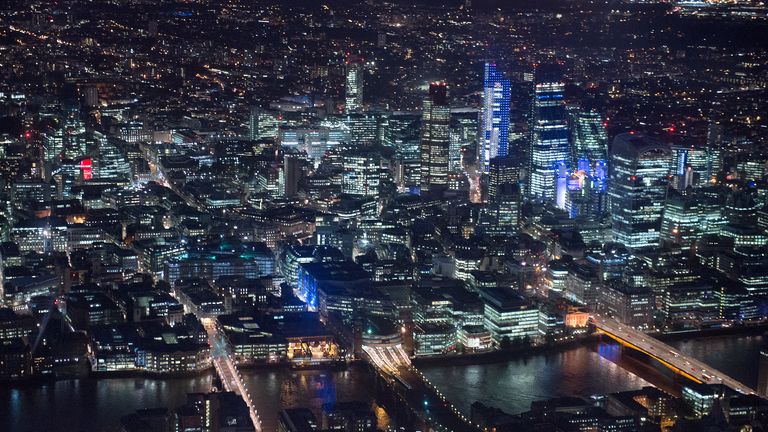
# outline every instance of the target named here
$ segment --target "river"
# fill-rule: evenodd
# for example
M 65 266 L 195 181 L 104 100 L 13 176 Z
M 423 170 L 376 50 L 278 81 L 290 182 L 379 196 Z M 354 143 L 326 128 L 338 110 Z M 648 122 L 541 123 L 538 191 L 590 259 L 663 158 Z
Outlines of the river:
M 619 346 L 603 343 L 597 343 L 552 353 L 541 353 L 496 364 L 442 366 L 432 365 L 421 368 L 430 380 L 462 410 L 468 413 L 470 405 L 477 400 L 513 413 L 529 410 L 531 401 L 566 395 L 584 396 L 639 388 L 652 382 L 664 384 L 665 377 L 642 364 L 622 356 Z M 142 378 L 91 379 L 62 381 L 44 384 L 0 384 L 0 431 L 21 432 L 55 431 L 66 432 L 106 432 L 119 431 L 119 418 L 138 409 L 165 406 L 174 407 L 183 404 L 187 392 L 205 392 L 211 387 L 212 377 L 208 375 L 201 377 L 157 380 Z M 275 431 L 277 410 L 304 405 L 319 413 L 323 403 L 352 400 L 372 400 L 371 379 L 365 367 L 356 366 L 344 371 L 313 371 L 257 370 L 247 372 L 247 383 L 260 411 L 266 431 Z M 751 386 L 756 384 L 759 349 L 763 343 L 763 336 L 729 336 L 679 340 L 667 342 L 684 353 L 694 356 Z

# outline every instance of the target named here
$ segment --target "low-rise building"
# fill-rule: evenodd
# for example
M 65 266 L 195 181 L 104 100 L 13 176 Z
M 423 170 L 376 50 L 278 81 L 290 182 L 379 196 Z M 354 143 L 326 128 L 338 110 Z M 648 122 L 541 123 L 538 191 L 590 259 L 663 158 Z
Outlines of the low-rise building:
M 640 327 L 650 325 L 653 319 L 653 314 L 655 302 L 653 292 L 648 287 L 635 287 L 620 283 L 613 283 L 602 287 L 598 302 L 598 306 L 600 310 L 610 314 L 619 321 L 627 325 L 634 327 Z
M 527 337 L 534 337 L 538 335 L 539 311 L 536 307 L 518 293 L 510 289 L 502 288 L 492 288 L 479 291 L 484 304 L 484 325 L 490 332 L 495 345 L 499 346 L 506 341 Z

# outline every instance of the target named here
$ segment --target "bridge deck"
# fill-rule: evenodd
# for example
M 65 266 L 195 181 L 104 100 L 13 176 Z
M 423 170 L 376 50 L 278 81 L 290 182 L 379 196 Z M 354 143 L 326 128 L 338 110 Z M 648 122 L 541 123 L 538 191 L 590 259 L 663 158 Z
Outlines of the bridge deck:
M 246 387 L 242 376 L 235 366 L 231 351 L 223 335 L 217 327 L 215 319 L 205 318 L 203 322 L 208 335 L 212 359 L 215 369 L 219 376 L 226 391 L 234 392 L 242 398 L 248 407 L 250 417 L 256 432 L 262 432 L 262 424 L 255 406 L 249 392 Z
M 623 344 L 642 352 L 655 359 L 674 371 L 698 383 L 721 384 L 745 394 L 756 394 L 754 390 L 740 382 L 696 359 L 682 354 L 672 347 L 652 337 L 623 324 L 610 317 L 595 314 L 591 319 L 591 323 L 601 332 Z
M 399 388 L 408 406 L 434 430 L 442 432 L 479 432 L 481 428 L 477 425 L 471 423 L 470 419 L 460 412 L 455 406 L 450 403 L 444 395 L 431 384 L 425 376 L 411 365 L 410 359 L 400 345 L 384 347 L 363 345 L 363 349 L 369 360 L 383 377 L 394 385 Z

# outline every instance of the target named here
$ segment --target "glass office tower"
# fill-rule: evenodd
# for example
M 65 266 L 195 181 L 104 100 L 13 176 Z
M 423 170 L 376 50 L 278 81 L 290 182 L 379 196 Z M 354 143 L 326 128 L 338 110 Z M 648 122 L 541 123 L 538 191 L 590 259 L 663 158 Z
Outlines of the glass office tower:
M 447 177 L 449 161 L 449 153 L 450 137 L 449 133 L 450 123 L 450 108 L 448 102 L 448 85 L 444 82 L 434 82 L 430 84 L 429 93 L 423 104 L 421 138 L 421 192 L 443 189 L 447 186 Z
M 658 247 L 659 243 L 662 218 L 671 164 L 671 154 L 668 146 L 647 136 L 634 133 L 625 133 L 615 137 L 611 151 L 609 164 L 610 170 L 608 189 L 612 219 L 612 232 L 614 240 L 623 244 L 628 248 L 635 251 Z
M 345 101 L 344 114 L 361 111 L 363 107 L 363 76 L 364 64 L 361 58 L 353 56 L 348 56 L 346 61 L 345 84 Z
M 539 65 L 536 71 L 534 94 L 531 119 L 531 132 L 528 193 L 532 198 L 542 201 L 549 201 L 555 198 L 557 174 L 563 164 L 567 164 L 571 156 L 568 122 L 564 98 L 564 85 L 559 65 Z
M 482 119 L 482 145 L 480 151 L 480 159 L 482 163 L 482 171 L 487 174 L 490 168 L 490 159 L 499 156 L 505 156 L 508 152 L 508 141 L 510 114 L 511 83 L 509 79 L 505 79 L 502 73 L 498 71 L 495 63 L 485 63 L 484 74 L 484 85 Z

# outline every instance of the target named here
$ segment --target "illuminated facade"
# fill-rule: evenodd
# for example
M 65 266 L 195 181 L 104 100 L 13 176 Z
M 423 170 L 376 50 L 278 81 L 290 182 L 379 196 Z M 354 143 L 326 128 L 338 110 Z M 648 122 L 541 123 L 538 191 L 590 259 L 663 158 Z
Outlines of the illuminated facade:
M 556 189 L 556 205 L 567 211 L 572 218 L 580 216 L 592 216 L 597 217 L 606 211 L 605 198 L 608 171 L 607 162 L 608 142 L 603 120 L 599 113 L 592 111 L 578 111 L 571 116 L 571 140 L 573 145 L 569 173 L 564 162 L 558 163 Z
M 424 101 L 422 115 L 421 144 L 421 192 L 445 188 L 447 184 L 447 179 L 449 156 L 449 136 L 450 108 L 448 102 L 448 85 L 444 82 L 435 82 L 430 84 L 429 95 Z
M 723 217 L 723 207 L 721 203 L 706 194 L 697 192 L 682 194 L 670 189 L 665 203 L 660 235 L 662 242 L 676 244 L 684 248 L 690 248 L 703 234 L 720 234 L 725 221 Z
M 369 113 L 350 113 L 344 117 L 344 123 L 347 127 L 350 143 L 354 145 L 371 145 L 379 143 L 379 116 Z
M 555 198 L 555 187 L 558 168 L 561 164 L 567 164 L 570 158 L 570 145 L 569 132 L 564 97 L 564 84 L 556 67 L 552 65 L 543 65 L 537 70 L 535 83 L 531 130 L 528 195 L 542 201 L 548 201 Z
M 688 187 L 701 187 L 715 180 L 717 173 L 722 169 L 720 149 L 708 147 L 682 146 L 676 146 L 672 148 L 672 161 L 675 179 L 673 186 L 680 190 L 683 190 Z
M 480 158 L 483 172 L 488 173 L 490 169 L 490 159 L 499 156 L 506 156 L 508 152 L 508 139 L 509 133 L 510 111 L 511 84 L 509 79 L 505 79 L 502 73 L 498 71 L 495 63 L 485 63 L 484 72 L 484 86 L 482 116 L 482 129 L 481 133 L 482 143 Z
M 449 155 L 449 171 L 462 171 L 462 146 L 469 146 L 477 143 L 479 122 L 478 124 L 478 112 L 474 109 L 454 109 L 451 113 L 450 140 Z
M 249 138 L 253 140 L 264 139 L 277 139 L 280 120 L 280 115 L 276 112 L 256 107 L 252 107 L 250 112 L 249 123 Z
M 521 162 L 516 158 L 508 157 L 500 157 L 492 158 L 490 162 L 490 168 L 488 182 L 488 202 L 494 202 L 497 200 L 501 186 L 507 184 L 518 185 L 520 180 Z
M 369 196 L 378 196 L 379 192 L 379 186 L 381 179 L 386 177 L 386 170 L 382 166 L 381 158 L 379 154 L 372 152 L 366 152 L 360 151 L 345 157 L 342 162 L 343 167 L 342 178 L 342 193 L 354 195 Z
M 518 294 L 512 291 L 499 288 L 490 288 L 481 291 L 481 297 L 484 303 L 484 325 L 490 332 L 495 345 L 500 346 L 504 340 L 512 340 L 525 337 L 534 337 L 538 334 L 539 310 Z
M 614 141 L 610 159 L 611 171 L 608 190 L 612 219 L 612 232 L 614 240 L 633 250 L 639 250 L 657 247 L 659 243 L 662 217 L 667 187 L 666 180 L 670 170 L 670 155 L 669 148 L 663 144 L 643 135 L 631 133 L 617 135 Z
M 346 61 L 345 84 L 345 105 L 344 110 L 345 114 L 355 112 L 361 111 L 363 107 L 363 60 L 349 55 Z
M 572 131 L 573 153 L 572 162 L 574 165 L 585 159 L 589 162 L 590 169 L 594 169 L 600 161 L 605 162 L 608 156 L 608 139 L 603 118 L 600 114 L 594 111 L 582 111 L 575 113 L 572 117 Z

